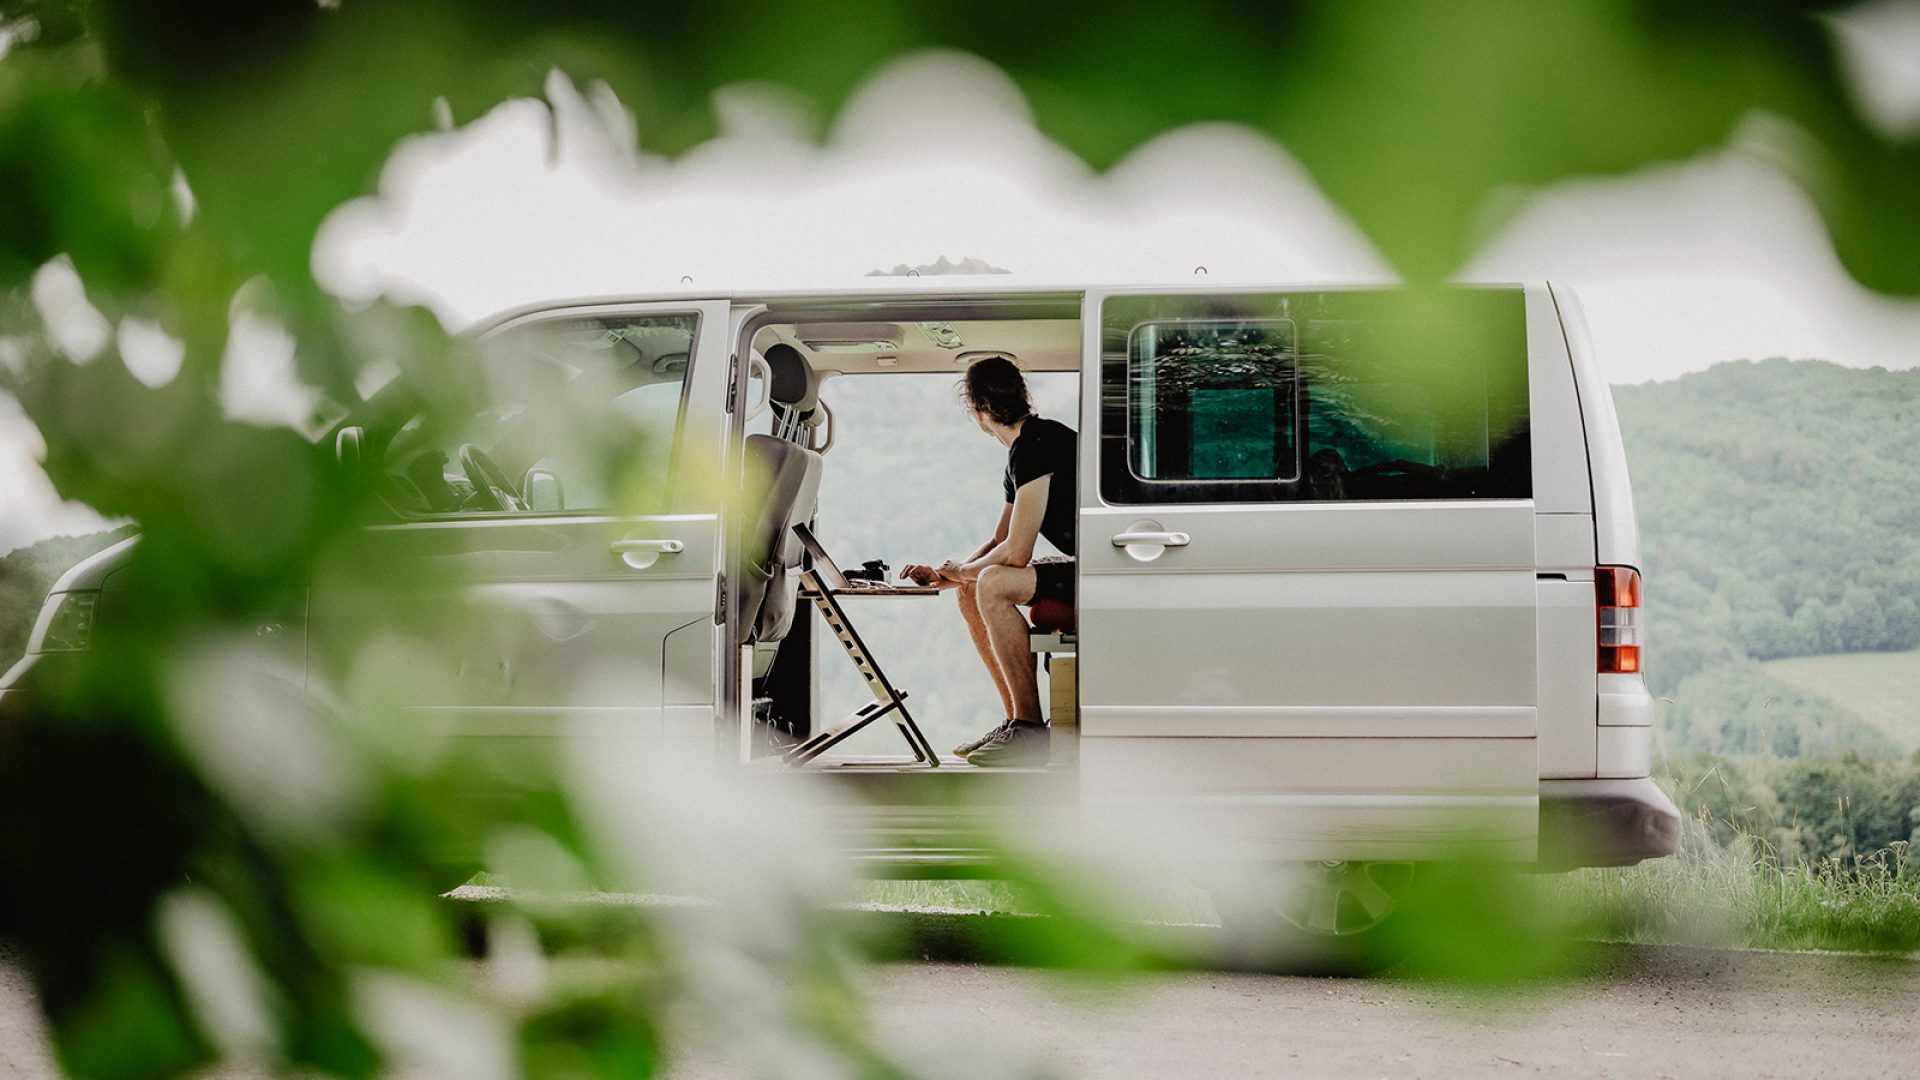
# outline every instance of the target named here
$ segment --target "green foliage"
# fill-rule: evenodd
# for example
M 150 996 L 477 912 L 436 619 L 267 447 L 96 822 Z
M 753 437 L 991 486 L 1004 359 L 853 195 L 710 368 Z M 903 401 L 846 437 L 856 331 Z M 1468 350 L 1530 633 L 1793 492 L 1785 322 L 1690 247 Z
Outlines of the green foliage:
M 1724 845 L 1746 836 L 1759 843 L 1768 859 L 1787 865 L 1812 865 L 1830 859 L 1851 860 L 1896 844 L 1920 842 L 1920 760 L 1892 761 L 1865 757 L 1851 750 L 1790 759 L 1690 757 L 1670 760 L 1665 767 L 1678 804 L 1707 827 L 1713 839 Z
M 1625 869 L 1588 869 L 1546 880 L 1538 892 L 1543 903 L 1559 907 L 1596 937 L 1618 940 L 1779 949 L 1831 949 L 1911 952 L 1920 949 L 1920 874 L 1911 847 L 1903 843 L 1850 860 L 1784 865 L 1754 856 L 1760 845 L 1746 837 L 1722 847 L 1699 822 L 1688 822 L 1678 855 Z
M 425 126 L 437 96 L 466 120 L 508 94 L 534 92 L 548 67 L 607 82 L 633 110 L 650 147 L 680 153 L 714 131 L 709 94 L 727 83 L 771 79 L 790 86 L 827 118 L 859 81 L 888 59 L 915 48 L 961 48 L 999 64 L 1021 84 L 1043 129 L 1101 168 L 1169 128 L 1211 120 L 1242 123 L 1279 138 L 1398 265 L 1418 280 L 1437 281 L 1460 264 L 1487 228 L 1490 196 L 1581 174 L 1615 173 L 1719 145 L 1750 115 L 1763 111 L 1793 123 L 1818 151 L 1777 141 L 1820 206 L 1844 263 L 1866 285 L 1893 292 L 1920 293 L 1910 242 L 1920 221 L 1920 144 L 1883 138 L 1857 116 L 1830 35 L 1817 20 L 1831 5 L 1805 0 L 1672 6 L 1634 0 L 1528 5 L 1502 0 L 1263 4 L 1223 0 L 1168 9 L 1143 0 L 1105 5 L 1098 13 L 996 0 L 962 9 L 892 0 L 797 5 L 769 0 L 677 10 L 580 0 L 534 7 L 496 2 L 458 8 L 425 0 L 352 3 L 328 10 L 298 1 L 150 5 L 125 0 L 91 5 L 40 3 L 30 9 L 64 42 L 89 14 L 111 64 L 167 107 L 168 138 L 197 190 L 279 281 L 304 277 L 305 243 L 322 214 L 359 190 L 395 139 Z M 797 58 L 770 70 L 767 57 Z

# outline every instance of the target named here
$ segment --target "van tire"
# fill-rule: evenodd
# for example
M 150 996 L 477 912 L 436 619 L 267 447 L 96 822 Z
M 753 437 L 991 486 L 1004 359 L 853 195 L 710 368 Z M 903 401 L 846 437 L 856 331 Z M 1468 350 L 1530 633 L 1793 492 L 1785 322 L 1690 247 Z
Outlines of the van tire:
M 1270 866 L 1210 890 L 1227 942 L 1229 965 L 1306 974 L 1362 975 L 1377 972 L 1400 959 L 1404 941 L 1393 930 L 1418 873 L 1417 864 L 1409 862 L 1328 861 Z

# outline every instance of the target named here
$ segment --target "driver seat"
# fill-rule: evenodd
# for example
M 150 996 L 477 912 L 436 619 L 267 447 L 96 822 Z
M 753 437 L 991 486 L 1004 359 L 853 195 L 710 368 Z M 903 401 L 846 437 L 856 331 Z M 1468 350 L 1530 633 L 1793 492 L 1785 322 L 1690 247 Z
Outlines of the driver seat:
M 753 646 L 752 676 L 759 679 L 770 669 L 779 644 L 793 624 L 799 584 L 795 572 L 804 556 L 804 549 L 791 526 L 814 520 L 823 465 L 821 454 L 799 443 L 818 408 L 818 378 L 799 351 L 782 343 L 764 354 L 771 374 L 769 392 L 778 430 L 786 435 L 748 435 L 744 447 L 743 507 L 747 524 L 740 547 L 739 646 Z

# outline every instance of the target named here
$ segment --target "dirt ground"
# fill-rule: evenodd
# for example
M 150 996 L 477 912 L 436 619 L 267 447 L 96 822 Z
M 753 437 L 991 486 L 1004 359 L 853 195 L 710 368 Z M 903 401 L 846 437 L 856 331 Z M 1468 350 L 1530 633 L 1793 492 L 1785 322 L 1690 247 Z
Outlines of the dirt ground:
M 1799 954 L 1603 945 L 1572 978 L 1495 994 L 1411 979 L 1334 979 L 1209 972 L 1171 972 L 1112 979 L 1055 971 L 949 962 L 875 964 L 866 974 L 879 1038 L 939 1076 L 1190 1077 L 1456 1077 L 1460 1076 L 1677 1077 L 1911 1077 L 1920 1069 L 1920 959 L 1829 954 Z M 58 1079 L 28 985 L 17 968 L 0 955 L 0 1078 Z M 722 1048 L 681 1046 L 668 1075 L 684 1080 L 746 1075 Z

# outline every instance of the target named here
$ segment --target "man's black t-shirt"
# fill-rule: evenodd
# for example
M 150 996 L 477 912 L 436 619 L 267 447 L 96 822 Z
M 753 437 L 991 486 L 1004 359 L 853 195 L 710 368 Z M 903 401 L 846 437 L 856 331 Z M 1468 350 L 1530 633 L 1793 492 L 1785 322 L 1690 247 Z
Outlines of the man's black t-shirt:
M 1066 555 L 1076 555 L 1077 483 L 1077 439 L 1074 430 L 1056 421 L 1029 415 L 1010 448 L 1004 486 L 1007 502 L 1012 503 L 1018 488 L 1041 477 L 1050 475 L 1046 507 L 1040 528 L 1040 534 Z

